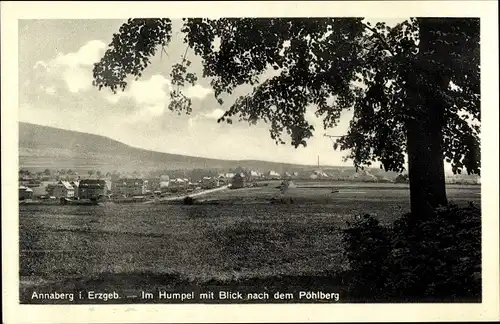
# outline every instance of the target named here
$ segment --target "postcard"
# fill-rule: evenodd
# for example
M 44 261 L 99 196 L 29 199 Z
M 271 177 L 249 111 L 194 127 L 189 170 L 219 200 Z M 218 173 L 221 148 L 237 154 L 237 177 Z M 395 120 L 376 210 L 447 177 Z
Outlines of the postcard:
M 498 116 L 498 33 L 497 2 L 490 1 L 166 2 L 2 2 L 2 220 L 4 321 L 8 323 L 261 322 L 499 320 Z

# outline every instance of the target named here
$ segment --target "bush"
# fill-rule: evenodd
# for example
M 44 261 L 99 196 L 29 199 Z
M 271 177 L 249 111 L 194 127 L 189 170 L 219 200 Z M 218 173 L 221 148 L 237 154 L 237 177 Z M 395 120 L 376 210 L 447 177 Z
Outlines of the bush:
M 349 226 L 344 232 L 343 242 L 345 247 L 345 253 L 350 265 L 350 275 L 349 290 L 353 298 L 361 300 L 377 301 L 481 301 L 481 211 L 471 204 L 464 208 L 453 205 L 435 210 L 434 214 L 416 218 L 412 218 L 410 214 L 406 214 L 389 227 L 382 226 L 378 221 L 369 215 L 365 215 Z
M 193 205 L 194 201 L 194 199 L 192 197 L 188 196 L 183 199 L 183 204 L 186 205 Z

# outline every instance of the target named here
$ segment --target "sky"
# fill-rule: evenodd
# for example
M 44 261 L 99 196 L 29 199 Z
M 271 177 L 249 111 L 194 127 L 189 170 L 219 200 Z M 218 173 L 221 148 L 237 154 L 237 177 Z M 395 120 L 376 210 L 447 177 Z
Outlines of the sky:
M 140 80 L 131 82 L 125 92 L 114 95 L 107 89 L 99 90 L 92 86 L 92 65 L 101 58 L 113 35 L 124 21 L 119 20 L 19 20 L 19 121 L 106 136 L 132 146 L 162 152 L 223 159 L 253 159 L 302 164 L 316 164 L 319 155 L 321 165 L 352 165 L 351 161 L 343 162 L 342 157 L 347 153 L 332 150 L 332 139 L 322 136 L 326 133 L 337 136 L 345 134 L 352 115 L 349 111 L 342 115 L 338 126 L 325 131 L 321 119 L 315 116 L 313 107 L 307 110 L 306 118 L 315 128 L 314 136 L 308 140 L 307 147 L 295 148 L 289 144 L 278 145 L 270 138 L 268 125 L 262 122 L 250 126 L 244 122 L 236 122 L 230 125 L 216 122 L 237 96 L 249 93 L 249 87 L 239 89 L 230 96 L 225 98 L 223 107 L 216 102 L 208 80 L 201 78 L 201 61 L 191 52 L 187 56 L 192 62 L 191 71 L 196 72 L 200 79 L 195 87 L 186 87 L 183 92 L 193 100 L 193 112 L 189 115 L 173 113 L 168 108 L 170 83 L 169 76 L 172 64 L 179 62 L 186 48 L 180 28 L 181 20 L 173 21 L 173 38 L 167 49 L 168 55 L 156 55 Z

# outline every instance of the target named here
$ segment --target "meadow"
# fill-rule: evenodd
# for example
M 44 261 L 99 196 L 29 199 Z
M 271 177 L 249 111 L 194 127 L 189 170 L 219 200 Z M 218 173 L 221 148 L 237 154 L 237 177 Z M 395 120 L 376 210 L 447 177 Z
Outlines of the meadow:
M 21 300 L 26 299 L 32 289 L 75 289 L 88 288 L 132 290 L 143 289 L 155 289 L 159 286 L 181 287 L 236 286 L 240 289 L 254 289 L 261 286 L 290 287 L 301 284 L 310 287 L 315 284 L 324 287 L 322 278 L 330 273 L 341 273 L 349 267 L 343 255 L 341 232 L 354 217 L 369 213 L 388 225 L 409 210 L 409 194 L 406 186 L 372 185 L 340 185 L 338 194 L 330 189 L 292 189 L 285 195 L 293 199 L 292 204 L 271 204 L 269 199 L 280 196 L 278 190 L 273 187 L 239 189 L 215 192 L 199 198 L 195 205 L 165 204 L 108 204 L 100 206 L 65 206 L 21 205 L 19 213 L 20 249 L 20 288 Z M 451 201 L 465 203 L 470 200 L 480 203 L 480 186 L 460 187 L 451 185 L 447 190 Z M 342 281 L 328 281 L 341 290 Z

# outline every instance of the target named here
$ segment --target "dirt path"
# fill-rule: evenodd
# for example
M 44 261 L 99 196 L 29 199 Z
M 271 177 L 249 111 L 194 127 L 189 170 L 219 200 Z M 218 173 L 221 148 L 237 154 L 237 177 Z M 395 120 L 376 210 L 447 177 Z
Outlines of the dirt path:
M 229 188 L 228 184 L 224 186 L 212 189 L 205 190 L 198 192 L 195 193 L 178 196 L 172 197 L 166 197 L 155 200 L 147 201 L 143 203 L 145 204 L 149 204 L 164 201 L 170 201 L 181 200 L 188 196 L 191 197 L 196 197 L 204 195 L 218 191 L 221 191 Z

